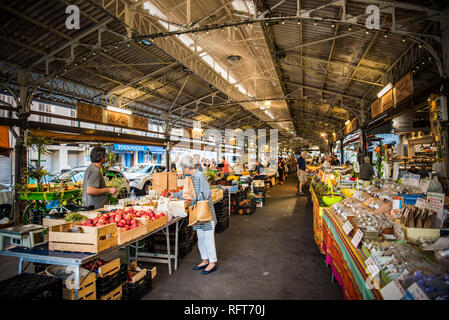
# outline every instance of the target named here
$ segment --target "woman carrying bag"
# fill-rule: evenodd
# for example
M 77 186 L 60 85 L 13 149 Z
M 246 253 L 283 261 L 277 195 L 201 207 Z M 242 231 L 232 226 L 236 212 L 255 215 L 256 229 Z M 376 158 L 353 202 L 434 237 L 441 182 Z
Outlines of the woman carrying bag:
M 185 176 L 190 177 L 192 180 L 195 193 L 187 191 L 182 193 L 183 200 L 192 200 L 191 208 L 195 208 L 195 207 L 199 201 L 208 201 L 211 220 L 207 222 L 193 225 L 193 229 L 197 231 L 198 245 L 202 261 L 199 265 L 195 266 L 192 270 L 203 270 L 201 274 L 205 275 L 211 273 L 217 270 L 216 264 L 217 258 L 215 244 L 214 229 L 217 221 L 212 201 L 210 188 L 204 173 L 196 169 L 193 158 L 190 156 L 185 156 L 181 159 L 180 164 Z

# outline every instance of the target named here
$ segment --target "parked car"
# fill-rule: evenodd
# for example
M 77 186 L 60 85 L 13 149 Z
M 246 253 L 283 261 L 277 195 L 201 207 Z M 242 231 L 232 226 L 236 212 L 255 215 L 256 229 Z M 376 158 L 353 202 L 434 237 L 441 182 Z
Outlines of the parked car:
M 124 172 L 117 168 L 113 167 L 114 168 L 109 168 L 105 171 L 103 175 L 109 180 L 115 177 L 122 178 L 126 178 L 122 184 L 118 189 L 118 194 L 117 198 L 121 199 L 129 196 L 130 190 L 130 183 Z M 85 171 L 87 170 L 87 166 L 82 166 L 80 167 L 74 167 L 69 171 L 62 174 L 53 179 L 52 183 L 58 183 L 63 182 L 67 183 L 76 182 L 82 182 L 84 178 Z
M 166 167 L 162 165 L 156 164 L 137 164 L 124 173 L 130 181 L 130 186 L 135 189 L 134 191 L 141 194 L 146 193 L 148 187 L 152 185 L 152 174 L 165 171 Z

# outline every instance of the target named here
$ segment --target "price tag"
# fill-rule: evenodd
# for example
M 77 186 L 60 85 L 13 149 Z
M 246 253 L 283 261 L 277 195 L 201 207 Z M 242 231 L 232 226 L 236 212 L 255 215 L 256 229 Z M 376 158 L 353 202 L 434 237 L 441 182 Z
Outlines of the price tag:
M 366 270 L 369 276 L 370 275 L 372 277 L 376 276 L 380 271 L 381 269 L 377 261 L 373 258 L 372 254 L 370 257 L 365 260 Z
M 413 297 L 416 300 L 429 300 L 428 296 L 425 293 L 418 285 L 416 282 L 412 284 L 407 290 Z
M 342 227 L 344 231 L 347 234 L 345 235 L 349 235 L 349 233 L 353 230 L 353 226 L 352 225 L 348 220 Z
M 362 233 L 361 229 L 358 229 L 356 233 L 352 239 L 351 242 L 354 246 L 356 248 L 357 248 L 359 244 L 363 237 L 363 231 Z
M 393 230 L 394 228 L 394 233 L 395 237 L 399 240 L 404 240 L 405 238 L 405 232 L 403 226 L 397 223 L 394 223 Z

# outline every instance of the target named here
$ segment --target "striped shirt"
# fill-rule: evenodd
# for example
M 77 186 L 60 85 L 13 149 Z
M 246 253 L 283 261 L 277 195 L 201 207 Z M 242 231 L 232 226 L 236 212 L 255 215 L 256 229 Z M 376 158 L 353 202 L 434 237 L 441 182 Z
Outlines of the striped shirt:
M 215 213 L 213 204 L 211 198 L 211 194 L 209 184 L 205 177 L 204 173 L 196 169 L 192 177 L 192 180 L 196 195 L 196 201 L 200 201 L 207 200 L 209 201 L 209 207 L 214 224 L 215 226 L 217 223 L 217 219 Z M 193 230 L 197 230 L 200 229 L 204 231 L 208 231 L 213 230 L 211 222 L 206 222 L 206 223 L 198 225 L 193 226 Z

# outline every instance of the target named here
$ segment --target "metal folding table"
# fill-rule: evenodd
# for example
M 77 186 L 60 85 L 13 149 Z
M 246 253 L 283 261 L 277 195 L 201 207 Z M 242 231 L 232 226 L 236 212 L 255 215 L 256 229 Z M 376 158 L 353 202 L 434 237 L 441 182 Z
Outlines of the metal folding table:
M 22 274 L 22 266 L 24 261 L 28 262 L 39 263 L 54 265 L 70 266 L 75 267 L 74 287 L 75 291 L 74 299 L 78 300 L 78 290 L 80 286 L 80 267 L 85 263 L 100 257 L 100 256 L 113 250 L 125 247 L 129 250 L 128 246 L 136 241 L 136 253 L 138 247 L 137 242 L 153 234 L 162 230 L 166 234 L 167 244 L 167 255 L 162 255 L 160 256 L 166 259 L 159 259 L 153 262 L 167 263 L 169 267 L 169 273 L 171 276 L 171 258 L 175 258 L 175 271 L 177 268 L 177 262 L 178 246 L 177 242 L 178 234 L 178 223 L 182 218 L 176 217 L 163 226 L 137 238 L 123 244 L 119 245 L 113 247 L 95 254 L 89 253 L 81 253 L 61 251 L 50 251 L 47 244 L 30 249 L 21 247 L 14 247 L 1 251 L 0 250 L 0 255 L 15 257 L 19 258 L 19 268 L 18 273 Z M 176 223 L 176 232 L 175 255 L 171 255 L 170 251 L 169 230 L 169 226 Z

